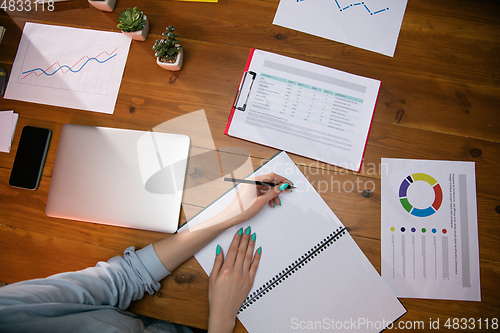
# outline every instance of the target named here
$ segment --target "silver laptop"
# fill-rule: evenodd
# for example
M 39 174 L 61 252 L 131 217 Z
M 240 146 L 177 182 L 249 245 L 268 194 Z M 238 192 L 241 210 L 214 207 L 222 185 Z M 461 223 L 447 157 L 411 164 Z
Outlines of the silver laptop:
M 46 214 L 51 217 L 70 219 L 126 227 L 171 233 L 177 231 L 190 142 L 189 137 L 184 135 L 66 124 L 62 127 L 46 208 Z

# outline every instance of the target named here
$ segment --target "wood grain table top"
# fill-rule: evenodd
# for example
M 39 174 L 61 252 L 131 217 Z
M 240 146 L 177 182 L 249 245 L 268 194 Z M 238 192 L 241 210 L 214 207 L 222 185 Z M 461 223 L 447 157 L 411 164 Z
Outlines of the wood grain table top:
M 380 236 L 381 220 L 380 158 L 402 158 L 475 162 L 480 256 L 481 302 L 422 299 L 400 299 L 409 312 L 399 320 L 408 323 L 423 322 L 428 330 L 431 321 L 440 320 L 440 330 L 447 330 L 444 324 L 448 319 L 463 318 L 479 320 L 498 317 L 500 310 L 500 195 L 498 191 L 500 180 L 500 3 L 496 1 L 409 0 L 394 58 L 271 24 L 280 1 L 276 0 L 220 0 L 214 3 L 151 0 L 136 4 L 129 0 L 119 0 L 113 13 L 99 11 L 84 0 L 55 2 L 54 10 L 0 11 L 0 25 L 6 27 L 6 33 L 0 46 L 0 65 L 10 73 L 25 22 L 32 22 L 118 32 L 117 18 L 121 10 L 138 5 L 150 21 L 149 38 L 144 42 L 132 41 L 114 113 L 110 115 L 0 98 L 0 110 L 13 110 L 20 115 L 10 154 L 0 152 L 0 282 L 9 283 L 85 268 L 122 253 L 128 246 L 143 247 L 170 235 L 166 234 L 46 217 L 45 209 L 61 128 L 65 123 L 147 130 L 176 117 L 201 109 L 205 110 L 215 147 L 237 147 L 248 151 L 255 168 L 274 155 L 278 150 L 224 135 L 224 130 L 251 47 L 273 52 L 378 80 L 382 83 L 361 172 L 356 173 L 291 154 L 292 158 L 344 224 L 375 268 L 380 272 L 381 246 Z M 129 310 L 140 314 L 206 329 L 208 317 L 208 277 L 195 259 L 191 258 L 164 280 L 159 291 L 133 304 Z M 32 191 L 10 187 L 8 181 L 22 129 L 26 125 L 45 127 L 54 131 L 39 189 Z M 174 25 L 184 48 L 184 66 L 180 72 L 170 72 L 160 68 L 155 62 L 152 46 L 168 25 Z M 224 187 L 184 198 L 179 225 L 184 222 L 222 194 Z M 219 172 L 206 163 L 188 165 L 187 182 L 196 182 L 202 177 Z M 214 147 L 200 143 L 191 149 L 210 152 Z M 361 185 L 359 190 L 342 187 L 346 182 Z M 334 185 L 323 191 L 320 187 L 325 181 Z M 246 332 L 238 321 L 235 332 Z M 362 190 L 368 186 L 374 190 L 368 195 Z M 458 329 L 471 331 L 470 326 Z

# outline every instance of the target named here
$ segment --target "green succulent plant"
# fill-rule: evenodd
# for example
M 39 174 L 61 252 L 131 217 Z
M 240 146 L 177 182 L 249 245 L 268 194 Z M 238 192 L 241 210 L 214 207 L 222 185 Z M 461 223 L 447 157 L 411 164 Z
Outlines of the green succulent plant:
M 153 47 L 156 57 L 160 58 L 160 61 L 165 62 L 175 62 L 177 55 L 183 48 L 176 39 L 176 38 L 180 36 L 173 32 L 176 28 L 171 25 L 166 28 L 166 31 L 162 33 L 163 38 L 156 41 Z
M 142 30 L 146 21 L 144 17 L 143 11 L 139 11 L 137 7 L 132 8 L 134 9 L 127 8 L 124 12 L 123 10 L 118 18 L 119 24 L 116 26 L 125 32 L 130 32 Z

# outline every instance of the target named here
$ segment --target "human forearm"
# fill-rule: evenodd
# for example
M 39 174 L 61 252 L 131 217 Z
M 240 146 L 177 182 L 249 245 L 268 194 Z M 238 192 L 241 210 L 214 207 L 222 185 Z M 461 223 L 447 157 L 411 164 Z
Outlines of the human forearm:
M 231 318 L 223 319 L 212 318 L 212 316 L 210 316 L 209 321 L 208 328 L 208 333 L 229 333 L 233 332 L 235 325 L 235 318 Z
M 228 228 L 244 221 L 238 216 L 229 217 L 223 212 L 208 220 L 177 234 L 153 244 L 156 254 L 165 267 L 171 272 L 177 268 L 181 264 L 199 251 L 220 234 Z
M 255 178 L 258 180 L 279 183 L 287 183 L 280 186 L 271 187 L 263 186 L 257 186 L 245 184 L 240 187 L 235 197 L 229 206 L 214 217 L 197 225 L 191 227 L 183 232 L 176 234 L 153 245 L 156 253 L 158 257 L 165 267 L 171 272 L 181 264 L 199 251 L 221 233 L 227 229 L 233 226 L 249 219 L 257 213 L 267 204 L 274 208 L 279 202 L 278 195 L 285 190 L 289 191 L 286 186 L 290 185 L 288 180 L 280 176 L 273 174 L 268 174 Z

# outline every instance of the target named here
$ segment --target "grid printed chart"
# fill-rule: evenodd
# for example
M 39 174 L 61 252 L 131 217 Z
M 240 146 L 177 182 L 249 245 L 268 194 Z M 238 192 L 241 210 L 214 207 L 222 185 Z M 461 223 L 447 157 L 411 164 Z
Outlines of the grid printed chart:
M 78 109 L 106 113 L 113 113 L 127 58 L 131 40 L 122 34 L 110 32 L 30 23 L 26 23 L 10 77 L 5 98 Z
M 93 57 L 86 54 L 75 61 L 56 61 L 47 67 L 36 67 L 32 68 L 28 66 L 37 63 L 37 60 L 42 58 L 37 48 L 30 45 L 25 55 L 20 75 L 17 80 L 19 84 L 33 85 L 37 86 L 96 94 L 107 94 L 111 76 L 117 55 L 119 51 L 117 47 L 111 52 L 103 51 Z

